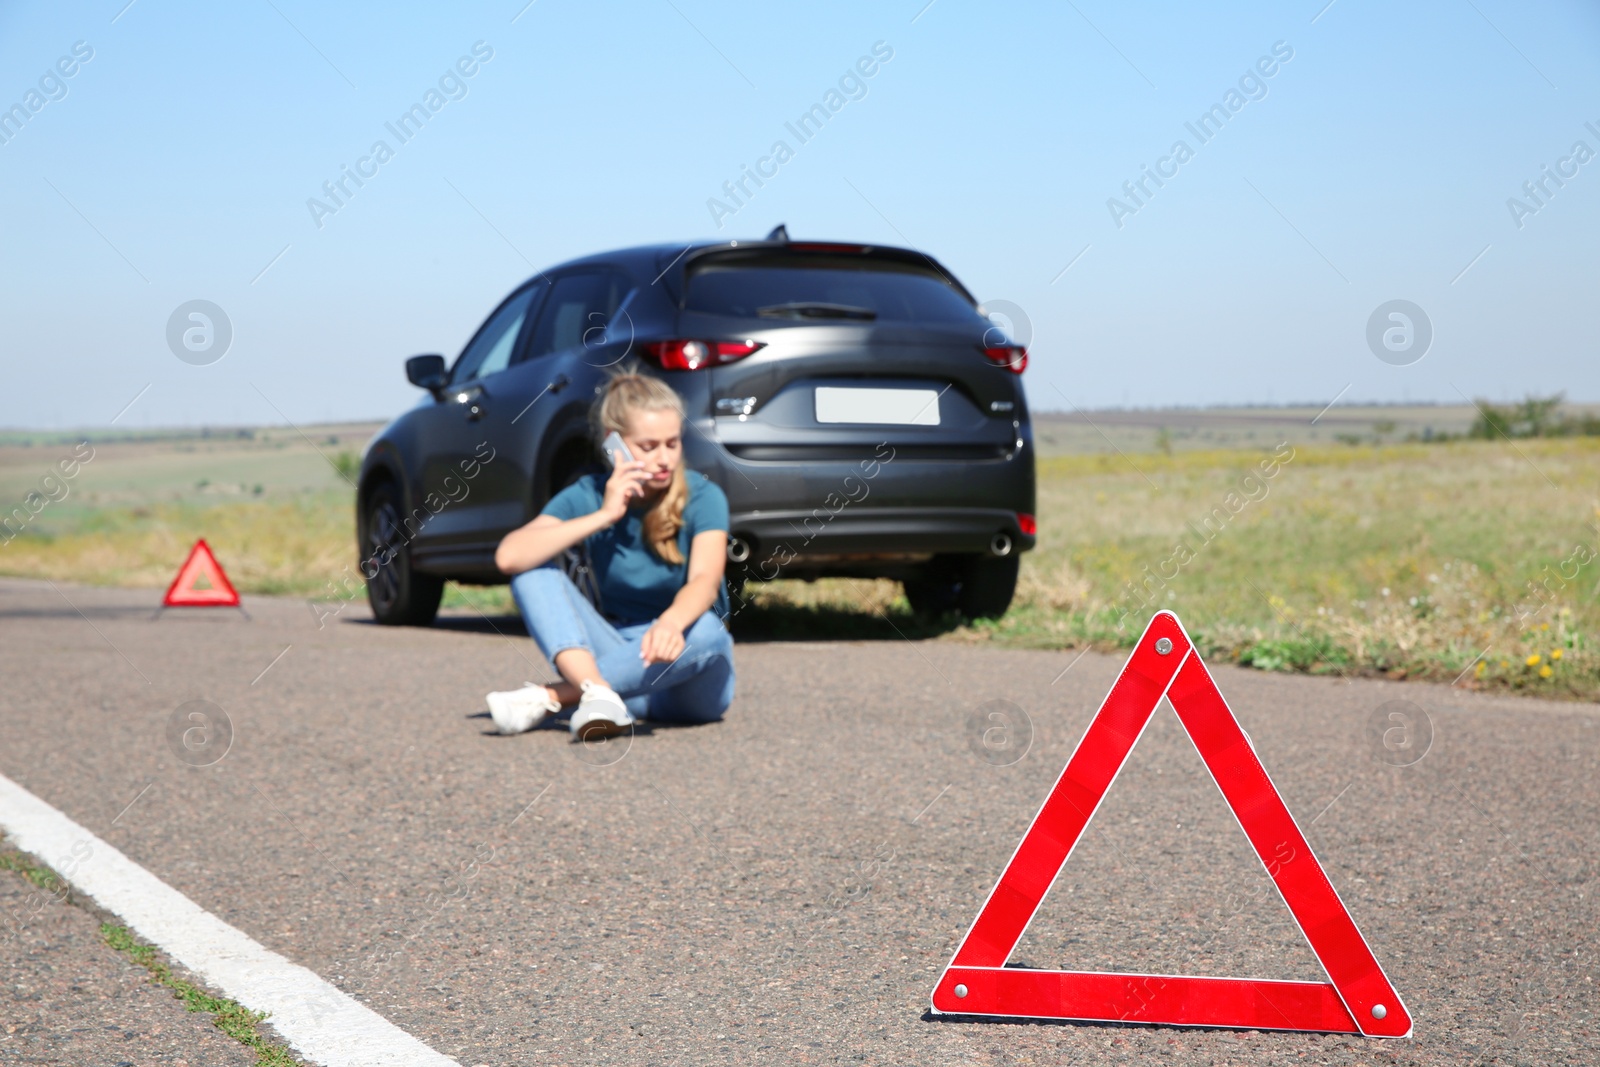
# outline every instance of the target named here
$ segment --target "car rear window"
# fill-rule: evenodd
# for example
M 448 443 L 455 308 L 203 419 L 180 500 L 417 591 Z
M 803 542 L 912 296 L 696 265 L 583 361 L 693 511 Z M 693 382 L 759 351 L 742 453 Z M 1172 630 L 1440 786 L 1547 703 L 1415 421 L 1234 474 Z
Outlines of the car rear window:
M 865 263 L 855 258 L 827 256 L 786 256 L 749 262 L 721 263 L 714 261 L 694 267 L 687 284 L 685 310 L 742 318 L 770 317 L 776 321 L 847 321 L 871 317 L 877 321 L 966 323 L 981 321 L 972 304 L 951 285 L 932 273 L 892 262 Z M 802 309 L 794 316 L 774 315 L 773 309 L 786 307 Z M 869 315 L 852 314 L 854 309 L 865 310 Z

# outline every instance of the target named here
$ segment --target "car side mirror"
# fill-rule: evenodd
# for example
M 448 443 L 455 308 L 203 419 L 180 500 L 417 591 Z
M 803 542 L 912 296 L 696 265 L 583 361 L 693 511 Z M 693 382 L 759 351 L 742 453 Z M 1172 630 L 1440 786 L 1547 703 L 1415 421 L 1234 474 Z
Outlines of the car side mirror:
M 436 396 L 447 383 L 447 372 L 444 356 L 436 354 L 425 354 L 411 357 L 406 361 L 406 373 L 408 381 L 415 386 L 428 390 Z

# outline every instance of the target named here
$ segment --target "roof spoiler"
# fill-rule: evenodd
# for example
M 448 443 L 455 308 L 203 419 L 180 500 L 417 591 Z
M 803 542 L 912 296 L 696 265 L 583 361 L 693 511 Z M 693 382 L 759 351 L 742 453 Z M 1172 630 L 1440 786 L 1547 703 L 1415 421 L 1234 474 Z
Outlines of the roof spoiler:
M 909 249 L 856 243 L 828 242 L 792 242 L 784 224 L 779 224 L 760 242 L 731 242 L 693 247 L 679 253 L 663 272 L 665 276 L 675 265 L 680 268 L 668 282 L 669 290 L 678 301 L 683 299 L 677 290 L 676 279 L 687 275 L 694 263 L 705 257 L 732 253 L 739 254 L 756 251 L 764 244 L 783 244 L 795 251 L 848 253 L 925 268 L 934 272 L 975 304 L 977 300 L 942 264 L 927 254 Z

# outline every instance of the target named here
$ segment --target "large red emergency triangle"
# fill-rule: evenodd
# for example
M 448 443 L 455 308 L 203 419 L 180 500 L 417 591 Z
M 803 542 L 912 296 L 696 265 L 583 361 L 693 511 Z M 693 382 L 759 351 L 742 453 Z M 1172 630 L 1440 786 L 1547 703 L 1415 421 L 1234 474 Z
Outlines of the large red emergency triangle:
M 213 606 L 240 607 L 240 598 L 203 538 L 196 543 L 164 596 L 163 607 L 187 606 Z M 208 580 L 210 589 L 196 589 L 195 585 L 202 576 Z
M 1132 1022 L 1166 1025 L 1356 1033 L 1374 1037 L 1410 1037 L 1412 1019 L 1348 913 L 1175 615 L 1164 611 L 1155 615 L 933 992 L 932 1012 L 942 1014 Z M 1314 982 L 1009 968 L 1006 961 L 1163 697 L 1167 697 L 1331 981 Z

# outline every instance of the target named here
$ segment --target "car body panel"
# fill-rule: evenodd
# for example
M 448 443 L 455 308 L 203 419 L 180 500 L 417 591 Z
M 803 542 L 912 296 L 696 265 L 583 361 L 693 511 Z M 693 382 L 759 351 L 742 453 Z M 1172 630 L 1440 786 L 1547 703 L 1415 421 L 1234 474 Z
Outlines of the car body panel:
M 1035 543 L 1020 531 L 1017 515 L 1034 511 L 1035 488 L 1032 437 L 1021 377 L 984 359 L 982 319 L 967 323 L 774 321 L 684 311 L 685 275 L 694 263 L 728 252 L 730 242 L 626 249 L 575 260 L 529 279 L 495 310 L 531 286 L 552 286 L 573 275 L 610 271 L 625 292 L 615 310 L 562 350 L 528 359 L 530 339 L 548 300 L 537 297 L 509 367 L 477 379 L 452 383 L 382 429 L 365 454 L 361 476 L 363 494 L 381 477 L 399 482 L 417 526 L 412 555 L 419 570 L 467 582 L 505 582 L 493 563 L 494 548 L 506 533 L 534 517 L 565 481 L 600 462 L 589 436 L 588 409 L 614 367 L 632 365 L 669 383 L 683 397 L 686 413 L 685 462 L 717 483 L 729 497 L 732 533 L 752 547 L 751 563 L 789 575 L 896 573 L 933 553 L 989 551 L 997 533 L 1023 551 Z M 937 393 L 939 425 L 819 423 L 815 409 L 817 388 L 927 389 Z M 639 344 L 660 337 L 749 338 L 765 346 L 735 363 L 690 371 L 661 370 L 639 360 Z M 874 247 L 871 254 L 931 265 L 965 300 L 971 297 L 944 268 L 918 252 Z M 743 414 L 717 414 L 717 400 L 750 400 Z M 772 242 L 739 242 L 739 248 L 783 246 Z

